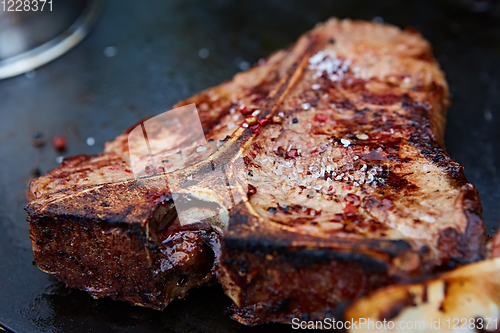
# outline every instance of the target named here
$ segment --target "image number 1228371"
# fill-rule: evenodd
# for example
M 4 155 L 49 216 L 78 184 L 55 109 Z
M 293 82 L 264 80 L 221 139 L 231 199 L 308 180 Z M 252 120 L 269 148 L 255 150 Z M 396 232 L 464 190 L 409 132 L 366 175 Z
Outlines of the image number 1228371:
M 14 11 L 18 12 L 27 11 L 40 11 L 47 10 L 52 11 L 52 0 L 0 0 L 0 7 L 3 11 L 7 11 L 11 12 Z

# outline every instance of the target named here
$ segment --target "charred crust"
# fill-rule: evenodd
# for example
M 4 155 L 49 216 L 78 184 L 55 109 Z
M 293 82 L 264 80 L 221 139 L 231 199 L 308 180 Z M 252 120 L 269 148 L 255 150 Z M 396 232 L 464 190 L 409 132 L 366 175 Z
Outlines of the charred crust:
M 264 256 L 253 253 L 239 253 L 223 252 L 224 257 L 221 261 L 230 277 L 241 290 L 244 295 L 240 306 L 233 306 L 234 316 L 238 321 L 248 325 L 253 325 L 271 321 L 286 323 L 290 323 L 292 318 L 299 317 L 309 320 L 320 320 L 328 316 L 335 316 L 340 315 L 338 308 L 342 301 L 351 300 L 366 294 L 375 289 L 386 285 L 392 282 L 385 269 L 370 269 L 369 278 L 364 278 L 366 270 L 361 265 L 369 265 L 363 262 L 344 261 L 337 259 L 323 260 L 311 263 L 307 263 L 310 253 L 305 253 L 305 257 L 299 265 L 294 265 L 285 254 L 275 254 Z M 307 288 L 303 284 L 307 280 Z M 265 295 L 264 299 L 260 298 Z
M 65 225 L 71 225 L 70 230 L 74 230 L 77 225 L 81 227 L 83 231 L 89 231 L 97 225 L 106 224 L 110 226 L 117 227 L 121 230 L 140 242 L 146 243 L 147 241 L 145 229 L 142 225 L 134 223 L 129 223 L 105 220 L 107 221 L 87 219 L 83 217 L 68 214 L 55 217 L 51 215 L 31 215 L 29 219 L 30 227 L 38 229 L 43 234 L 48 235 L 52 230 L 51 228 L 53 223 L 56 223 L 63 220 Z M 46 237 L 37 238 L 37 242 L 42 242 L 44 243 L 51 238 Z M 68 226 L 64 227 L 68 229 Z
M 464 185 L 463 204 L 464 212 L 467 218 L 467 225 L 464 233 L 460 233 L 452 228 L 448 228 L 441 232 L 437 242 L 440 252 L 446 255 L 442 269 L 451 268 L 464 264 L 477 261 L 484 259 L 486 252 L 486 245 L 487 237 L 484 226 L 484 222 L 481 217 L 482 208 L 475 188 L 470 184 Z
M 325 246 L 330 246 L 332 249 L 306 249 L 294 247 L 293 244 L 304 242 L 316 243 L 321 240 L 312 236 L 285 232 L 279 235 L 269 233 L 259 232 L 257 227 L 256 232 L 250 234 L 245 231 L 234 230 L 247 223 L 245 215 L 232 215 L 230 222 L 230 231 L 223 237 L 223 248 L 230 252 L 243 253 L 255 253 L 262 256 L 272 253 L 284 254 L 292 252 L 303 257 L 305 256 L 312 262 L 321 262 L 335 258 L 341 260 L 352 260 L 356 261 L 365 258 L 364 251 L 369 251 L 390 258 L 394 258 L 412 250 L 411 244 L 404 240 L 384 240 L 368 239 L 356 241 L 349 241 L 337 239 L 329 241 Z M 350 246 L 348 252 L 341 249 L 346 246 Z M 299 265 L 301 261 L 298 259 L 297 264 Z M 292 255 L 289 260 L 294 260 Z
M 404 100 L 409 98 L 409 96 L 405 94 L 401 95 L 397 95 L 386 93 L 388 94 L 371 94 L 363 93 L 361 96 L 363 101 L 367 103 L 379 106 L 384 106 L 391 105 L 402 102 Z
M 348 263 L 351 262 L 356 262 L 363 270 L 365 274 L 379 273 L 387 271 L 387 263 L 382 261 L 377 260 L 371 256 L 366 254 L 351 252 L 341 252 L 326 250 L 318 250 L 299 249 L 295 250 L 284 251 L 281 256 L 294 267 L 298 269 L 309 267 L 314 264 L 321 264 L 336 261 Z
M 30 234 L 33 241 L 34 256 L 38 266 L 43 270 L 56 276 L 66 283 L 68 287 L 86 290 L 95 297 L 103 297 L 108 296 L 114 299 L 119 299 L 161 310 L 173 299 L 177 297 L 182 298 L 191 287 L 210 280 L 212 276 L 210 272 L 215 258 L 214 252 L 206 244 L 216 247 L 213 243 L 213 232 L 204 230 L 190 231 L 180 231 L 181 235 L 188 234 L 198 235 L 191 246 L 181 248 L 188 261 L 164 265 L 165 260 L 169 260 L 164 253 L 168 248 L 147 238 L 145 227 L 137 223 L 108 223 L 69 215 L 57 216 L 35 215 L 30 217 Z M 67 242 L 57 242 L 58 238 L 64 238 Z M 77 250 L 82 246 L 87 249 L 83 252 Z M 138 290 L 137 283 L 141 284 Z
M 356 109 L 355 105 L 351 103 L 348 99 L 344 98 L 342 99 L 334 102 L 334 104 L 337 108 L 342 109 L 355 111 Z

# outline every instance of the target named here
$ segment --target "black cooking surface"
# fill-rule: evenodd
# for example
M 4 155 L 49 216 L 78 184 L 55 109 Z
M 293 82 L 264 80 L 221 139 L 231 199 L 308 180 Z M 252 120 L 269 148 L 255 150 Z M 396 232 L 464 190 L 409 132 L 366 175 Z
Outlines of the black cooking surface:
M 464 166 L 468 179 L 478 188 L 484 208 L 484 218 L 490 235 L 495 232 L 500 222 L 500 148 L 497 144 L 500 140 L 500 28 L 499 3 L 494 1 L 448 0 L 375 1 L 369 0 L 268 1 L 190 0 L 149 1 L 111 0 L 106 2 L 100 19 L 87 39 L 63 57 L 31 73 L 0 82 L 0 323 L 15 332 L 225 332 L 292 331 L 288 326 L 271 325 L 249 328 L 232 321 L 227 310 L 230 303 L 218 285 L 193 291 L 186 299 L 172 303 L 162 312 L 136 307 L 109 299 L 95 300 L 83 292 L 68 290 L 54 279 L 37 269 L 33 262 L 24 209 L 26 204 L 25 191 L 33 168 L 38 167 L 43 172 L 56 167 L 56 156 L 100 153 L 104 144 L 141 119 L 167 110 L 177 101 L 229 78 L 248 62 L 253 63 L 292 42 L 303 32 L 331 16 L 370 20 L 375 18 L 404 27 L 415 26 L 433 44 L 435 54 L 447 75 L 453 97 L 448 116 L 446 142 L 448 153 Z M 49 142 L 57 133 L 66 136 L 69 148 L 65 154 L 57 153 Z M 43 132 L 49 141 L 42 149 L 33 147 L 31 143 L 34 132 Z M 111 45 L 118 49 L 116 56 L 107 58 L 102 51 Z M 205 48 L 210 52 L 208 58 L 202 60 L 198 51 Z M 94 147 L 85 144 L 88 137 L 96 138 Z

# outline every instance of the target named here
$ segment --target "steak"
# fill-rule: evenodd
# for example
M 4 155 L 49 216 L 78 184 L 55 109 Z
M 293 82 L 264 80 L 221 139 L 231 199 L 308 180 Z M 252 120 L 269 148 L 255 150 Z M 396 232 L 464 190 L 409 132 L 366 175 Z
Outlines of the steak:
M 156 309 L 164 309 L 171 300 L 184 297 L 189 289 L 217 279 L 233 302 L 234 319 L 249 325 L 271 322 L 290 323 L 294 317 L 313 320 L 333 316 L 339 305 L 390 284 L 410 282 L 484 258 L 486 237 L 476 188 L 466 181 L 462 167 L 443 150 L 445 111 L 449 103 L 447 82 L 433 57 L 430 46 L 417 31 L 382 24 L 332 19 L 301 36 L 295 44 L 278 52 L 232 79 L 175 105 L 187 109 L 195 103 L 208 149 L 200 149 L 204 141 L 185 129 L 149 120 L 148 151 L 139 149 L 142 142 L 131 135 L 135 127 L 106 144 L 105 152 L 97 156 L 78 156 L 64 160 L 60 167 L 31 182 L 30 192 L 33 199 L 27 207 L 33 250 L 38 267 L 65 282 L 68 286 L 85 290 L 95 297 L 107 296 Z M 183 202 L 192 205 L 180 214 L 179 209 Z M 161 166 L 149 165 L 151 160 L 161 160 Z M 138 166 L 144 170 L 138 177 L 135 171 Z

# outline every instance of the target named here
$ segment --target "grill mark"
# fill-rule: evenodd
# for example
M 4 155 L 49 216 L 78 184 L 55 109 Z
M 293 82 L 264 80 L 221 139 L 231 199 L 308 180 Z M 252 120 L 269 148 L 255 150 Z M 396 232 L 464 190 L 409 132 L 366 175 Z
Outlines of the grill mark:
M 388 93 L 384 94 L 373 94 L 363 93 L 361 96 L 363 102 L 375 105 L 382 106 L 392 105 L 398 103 L 399 103 L 405 99 L 405 95 L 397 95 Z

